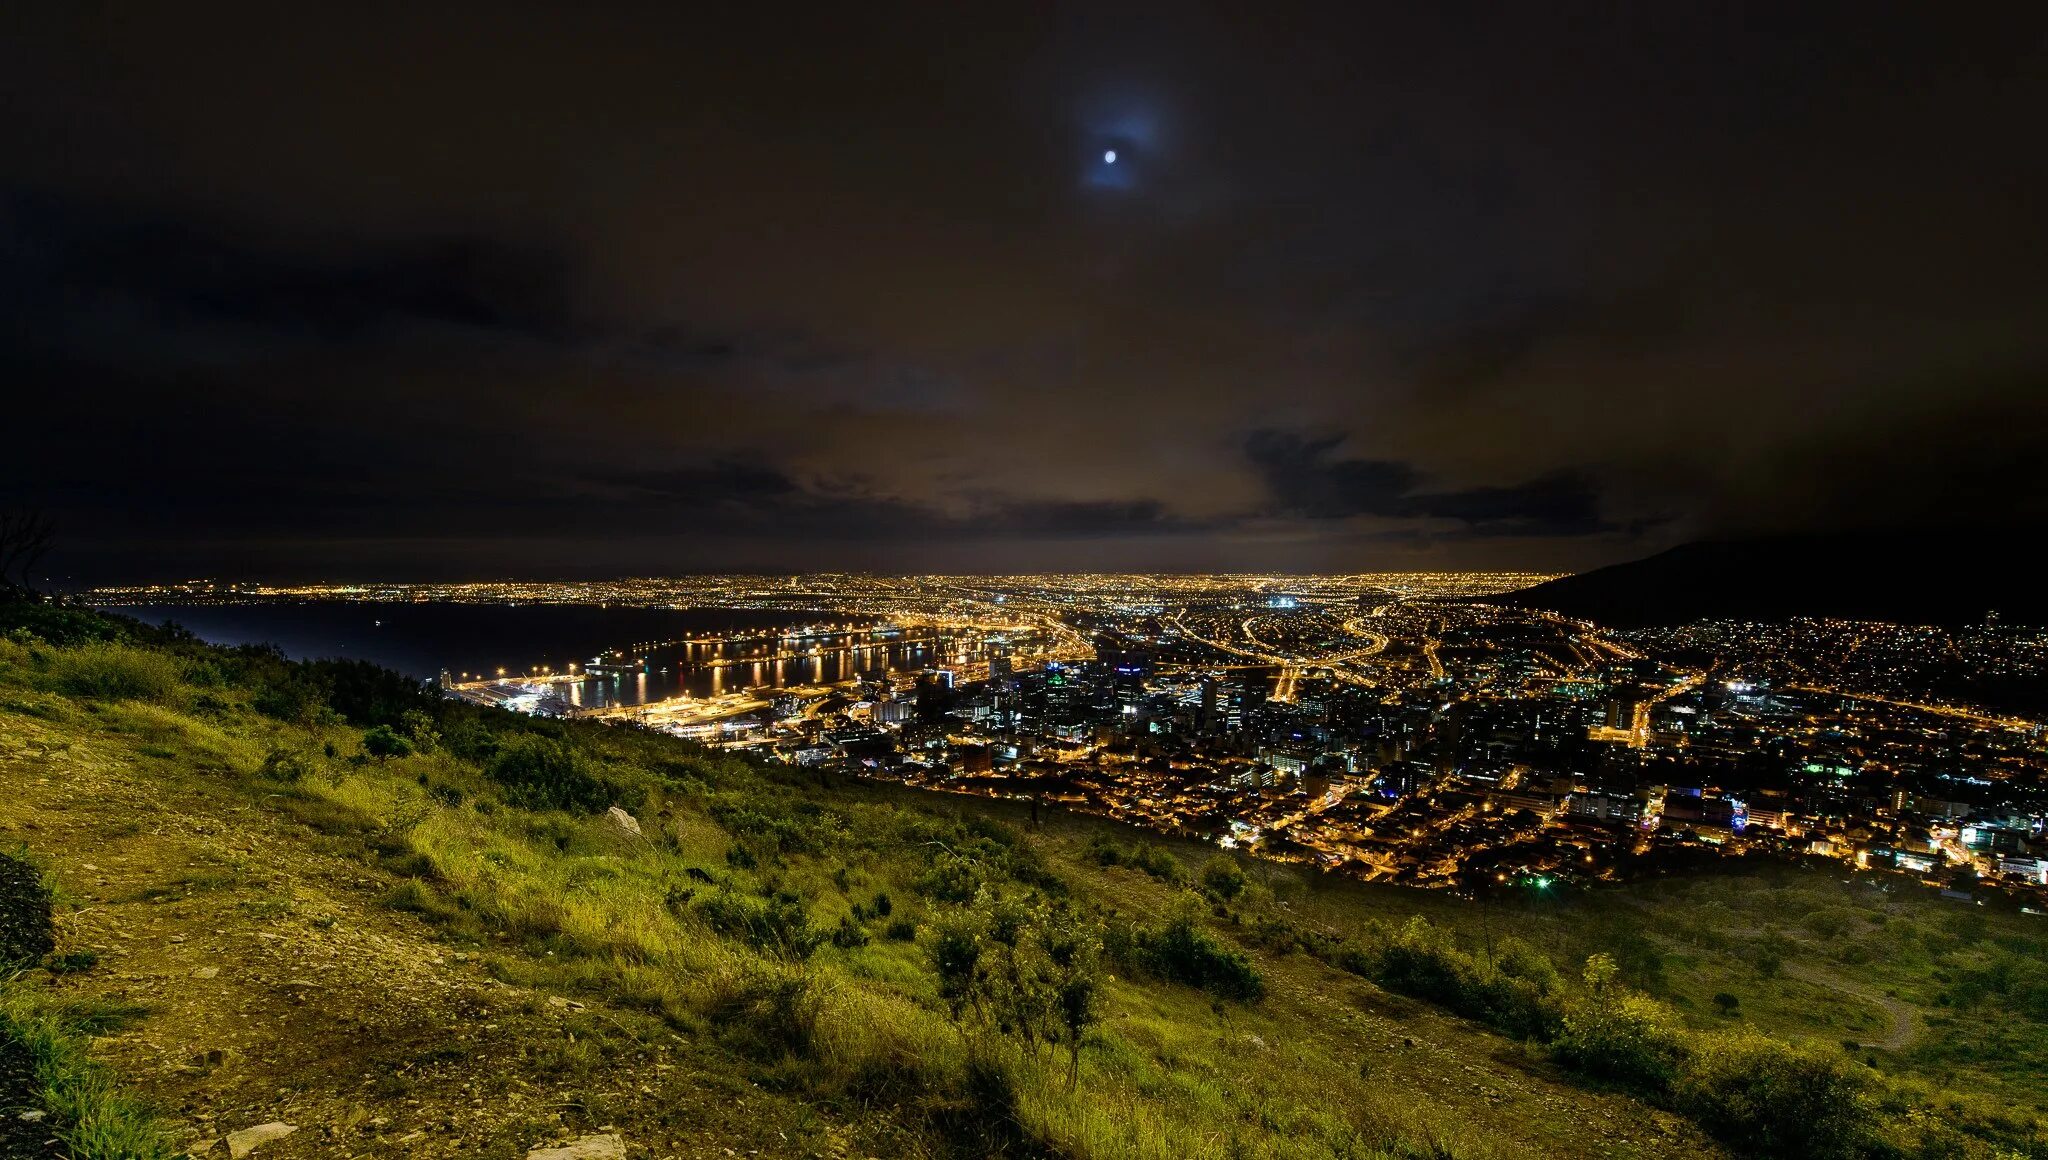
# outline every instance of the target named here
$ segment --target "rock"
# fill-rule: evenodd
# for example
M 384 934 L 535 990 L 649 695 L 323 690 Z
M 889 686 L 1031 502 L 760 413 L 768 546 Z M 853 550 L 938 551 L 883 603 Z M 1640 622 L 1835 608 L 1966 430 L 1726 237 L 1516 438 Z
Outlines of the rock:
M 196 979 L 210 979 L 216 977 L 219 973 L 219 967 L 209 966 L 196 969 L 192 973 L 192 977 Z
M 561 1145 L 532 1148 L 527 1154 L 526 1160 L 625 1160 L 626 1154 L 624 1141 L 618 1133 L 604 1133 L 581 1137 Z
M 259 1146 L 288 1136 L 297 1131 L 297 1127 L 281 1122 L 271 1122 L 232 1133 L 226 1137 L 231 1157 L 237 1160 L 247 1156 Z
M 633 815 L 618 806 L 614 805 L 609 808 L 606 814 L 606 822 L 623 835 L 637 838 L 643 836 L 640 825 Z

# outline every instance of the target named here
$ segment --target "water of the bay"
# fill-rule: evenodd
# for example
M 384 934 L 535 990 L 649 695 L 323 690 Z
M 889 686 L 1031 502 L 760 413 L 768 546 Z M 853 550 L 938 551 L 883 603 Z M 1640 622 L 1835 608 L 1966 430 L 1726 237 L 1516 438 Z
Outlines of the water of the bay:
M 866 618 L 841 614 L 720 609 L 661 609 L 550 604 L 525 605 L 327 601 L 265 601 L 222 605 L 135 606 L 109 610 L 151 623 L 174 622 L 213 644 L 271 644 L 294 658 L 347 658 L 370 661 L 420 678 L 519 677 L 542 671 L 561 673 L 601 659 L 611 665 L 553 690 L 574 705 L 638 704 L 682 695 L 713 696 L 759 686 L 827 685 L 880 669 L 900 672 L 957 662 L 973 644 L 945 634 L 898 635 Z M 823 634 L 786 639 L 778 634 L 805 627 L 826 628 Z

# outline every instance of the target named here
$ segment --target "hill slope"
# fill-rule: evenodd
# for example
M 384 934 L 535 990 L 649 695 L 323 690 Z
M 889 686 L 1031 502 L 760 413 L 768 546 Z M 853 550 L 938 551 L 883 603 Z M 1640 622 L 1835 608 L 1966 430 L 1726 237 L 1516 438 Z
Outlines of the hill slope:
M 0 833 L 42 861 L 57 888 L 57 953 L 16 983 L 21 1001 L 65 1025 L 158 1113 L 166 1148 L 226 1155 L 233 1134 L 276 1122 L 295 1130 L 259 1146 L 256 1156 L 518 1156 L 577 1138 L 618 1136 L 625 1156 L 1530 1156 L 1869 1155 L 2043 1145 L 2033 1120 L 1885 1078 L 1910 1066 L 1726 1032 L 1634 991 L 1641 949 L 1585 915 L 1496 908 L 1300 876 L 1076 817 L 1034 825 L 1019 807 L 943 802 L 906 791 L 817 781 L 636 732 L 542 722 L 422 697 L 407 682 L 360 665 L 292 665 L 262 651 L 213 649 L 120 622 L 38 613 L 0 642 Z M 1885 1018 L 1846 993 L 1815 986 L 1783 1004 L 1830 1012 L 1820 1029 L 1868 1026 L 1877 1043 Z M 76 1156 L 139 1155 L 95 1147 L 78 1108 L 28 1087 L 8 1098 L 40 1108 Z M 1755 1111 L 1762 1080 L 1794 1082 L 1805 1103 Z M 1624 975 L 1555 970 L 1611 943 Z M 1648 895 L 1591 901 L 1587 916 L 1658 904 Z M 1720 977 L 1684 968 L 1671 1000 Z M 1779 1019 L 1773 999 L 1746 986 L 1762 1025 Z M 1647 1043 L 1666 1073 L 1645 1071 L 1626 1045 Z
M 1999 535 L 1945 536 L 1911 533 L 1773 537 L 1687 544 L 1647 558 L 1560 579 L 1494 599 L 1501 603 L 1548 610 L 1616 627 L 1688 623 L 1700 619 L 1777 620 L 1800 616 L 1879 620 L 1912 624 L 1953 624 L 1977 621 L 1995 609 L 2008 623 L 2048 623 L 2048 597 L 2023 562 L 2041 540 L 2038 531 L 2012 530 Z

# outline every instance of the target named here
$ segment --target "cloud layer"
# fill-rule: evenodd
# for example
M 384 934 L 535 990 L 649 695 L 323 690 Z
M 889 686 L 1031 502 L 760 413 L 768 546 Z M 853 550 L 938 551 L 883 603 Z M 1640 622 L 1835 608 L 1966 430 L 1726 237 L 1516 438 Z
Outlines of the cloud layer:
M 1777 6 L 1617 15 L 1312 4 L 1241 13 L 984 6 L 957 13 L 878 9 L 801 20 L 649 10 L 552 16 L 454 2 L 408 13 L 222 5 L 181 13 L 31 5 L 0 60 L 0 365 L 14 389 L 8 496 L 58 513 L 77 577 L 618 572 L 740 567 L 892 569 L 1581 567 L 1697 535 L 1879 523 L 2002 523 L 2044 515 L 2048 421 L 2048 230 L 2032 201 L 2046 174 L 2025 111 L 2048 104 L 2041 26 L 1919 13 L 1789 14 Z

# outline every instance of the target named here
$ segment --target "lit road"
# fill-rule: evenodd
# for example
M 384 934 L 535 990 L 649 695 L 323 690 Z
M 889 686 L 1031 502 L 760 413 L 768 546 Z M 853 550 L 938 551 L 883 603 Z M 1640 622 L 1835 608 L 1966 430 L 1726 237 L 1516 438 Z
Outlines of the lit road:
M 1832 687 L 1802 684 L 1786 686 L 1798 691 L 1840 696 L 1848 699 L 1874 702 L 1896 707 L 1967 720 L 1979 724 L 2029 732 L 2042 727 L 2041 722 L 1985 714 L 1965 708 L 1895 699 L 1879 695 L 1855 692 Z

